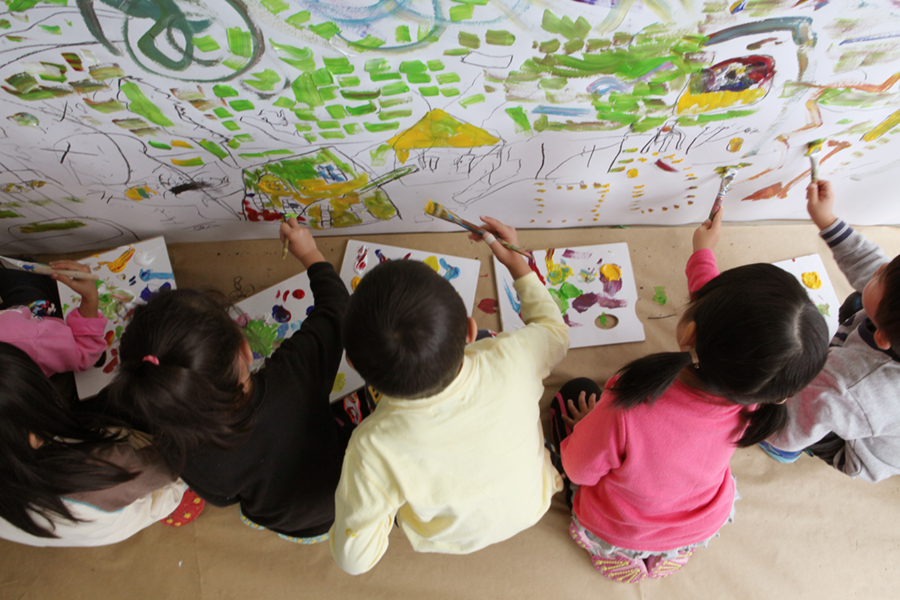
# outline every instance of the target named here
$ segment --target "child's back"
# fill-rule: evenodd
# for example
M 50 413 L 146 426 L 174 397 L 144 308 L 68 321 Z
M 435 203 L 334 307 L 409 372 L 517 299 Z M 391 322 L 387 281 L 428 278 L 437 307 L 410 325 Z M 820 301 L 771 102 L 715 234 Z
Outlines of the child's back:
M 376 390 L 384 392 L 376 411 L 353 432 L 336 497 L 336 519 L 331 538 L 333 554 L 341 567 L 353 574 L 369 571 L 387 550 L 388 536 L 395 517 L 416 550 L 459 554 L 471 552 L 508 538 L 535 523 L 548 509 L 551 497 L 562 485 L 543 446 L 538 404 L 543 392 L 542 380 L 563 357 L 568 345 L 568 330 L 553 299 L 523 261 L 504 254 L 497 257 L 510 260 L 527 328 L 464 346 L 474 335 L 473 325 L 466 325 L 465 310 L 453 288 L 426 266 L 415 263 L 389 263 L 378 267 L 365 277 L 351 300 L 345 333 L 348 356 Z M 356 306 L 374 304 L 368 292 L 382 279 L 389 283 L 382 289 L 421 290 L 434 282 L 442 292 L 436 292 L 457 305 L 448 321 L 458 325 L 451 331 L 465 355 L 449 364 L 449 384 L 439 390 L 393 394 L 381 388 L 377 370 L 365 363 L 385 352 L 380 348 L 368 348 L 368 356 L 354 355 L 354 338 L 360 334 L 354 312 Z M 414 285 L 389 284 L 395 274 L 420 280 Z M 382 304 L 396 309 L 397 299 Z
M 900 385 L 900 357 L 894 349 L 900 348 L 900 257 L 890 260 L 878 246 L 832 215 L 834 199 L 829 182 L 821 181 L 808 190 L 810 214 L 821 230 L 820 234 L 832 250 L 837 263 L 854 288 L 862 294 L 862 308 L 842 323 L 832 341 L 825 368 L 808 387 L 787 402 L 790 420 L 788 426 L 767 440 L 775 448 L 796 454 L 806 448 L 847 475 L 874 482 L 900 473 L 900 403 L 895 400 Z

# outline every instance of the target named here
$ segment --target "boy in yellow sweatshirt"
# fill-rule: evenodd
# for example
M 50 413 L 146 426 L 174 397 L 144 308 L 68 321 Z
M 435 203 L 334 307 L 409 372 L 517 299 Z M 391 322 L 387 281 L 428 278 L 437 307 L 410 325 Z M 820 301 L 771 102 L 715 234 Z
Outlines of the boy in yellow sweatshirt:
M 452 285 L 427 266 L 414 261 L 389 261 L 366 274 L 352 297 L 345 319 L 344 342 L 349 360 L 370 385 L 383 394 L 376 411 L 354 431 L 347 450 L 336 495 L 336 518 L 329 537 L 333 558 L 347 573 L 360 574 L 372 569 L 388 549 L 388 536 L 395 519 L 416 551 L 466 554 L 509 538 L 536 523 L 549 508 L 551 496 L 563 487 L 544 447 L 539 411 L 544 379 L 565 354 L 569 344 L 568 330 L 554 301 L 521 256 L 494 241 L 489 244 L 495 256 L 513 275 L 526 328 L 474 342 L 477 329 Z M 517 246 L 516 230 L 483 216 L 486 231 Z

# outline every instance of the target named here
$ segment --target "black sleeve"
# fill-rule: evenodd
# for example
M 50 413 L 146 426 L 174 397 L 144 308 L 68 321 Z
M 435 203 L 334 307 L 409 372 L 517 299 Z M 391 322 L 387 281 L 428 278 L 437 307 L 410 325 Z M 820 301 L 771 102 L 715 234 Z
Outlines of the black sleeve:
M 309 374 L 308 385 L 324 385 L 326 398 L 329 394 L 337 372 L 343 352 L 341 337 L 343 320 L 349 298 L 349 292 L 331 264 L 326 262 L 318 262 L 309 267 L 310 285 L 314 299 L 314 307 L 297 331 L 284 341 L 266 363 L 266 369 L 288 367 L 294 372 L 305 372 Z

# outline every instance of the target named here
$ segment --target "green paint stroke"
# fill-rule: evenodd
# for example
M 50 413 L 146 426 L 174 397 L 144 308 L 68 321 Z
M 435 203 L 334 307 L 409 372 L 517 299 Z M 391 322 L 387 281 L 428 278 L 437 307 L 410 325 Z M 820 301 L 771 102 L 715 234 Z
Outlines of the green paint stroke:
M 112 99 L 105 101 L 96 102 L 89 99 L 90 98 L 85 98 L 85 103 L 90 107 L 99 112 L 106 114 L 121 111 L 126 109 L 125 105 L 116 99 Z
M 509 46 L 513 45 L 515 41 L 515 35 L 505 30 L 488 30 L 485 35 L 485 42 L 490 45 Z
M 184 167 L 200 166 L 204 165 L 202 158 L 198 157 L 188 159 L 170 159 L 173 164 Z
M 171 150 L 171 146 L 167 144 L 153 140 L 148 140 L 148 144 L 153 147 L 160 149 L 169 150 Z
M 229 118 L 233 116 L 226 108 L 218 107 L 213 110 L 214 114 L 221 118 Z
M 307 104 L 308 107 L 312 108 L 320 106 L 324 106 L 324 102 L 319 92 L 318 88 L 313 81 L 310 74 L 304 73 L 297 77 L 292 83 L 291 87 L 297 101 Z
M 242 99 L 229 102 L 229 106 L 235 111 L 240 112 L 249 110 L 253 110 L 255 107 L 251 101 L 245 99 Z
M 120 87 L 130 101 L 128 108 L 130 111 L 142 116 L 152 123 L 165 127 L 174 125 L 144 94 L 136 84 L 132 82 L 123 82 Z
M 223 160 L 229 156 L 228 152 L 216 144 L 207 140 L 200 140 L 199 145 L 214 155 L 221 160 Z
M 591 24 L 581 16 L 574 22 L 567 16 L 559 18 L 554 15 L 549 10 L 545 10 L 543 15 L 542 28 L 548 32 L 562 35 L 570 40 L 578 39 L 585 40 L 591 29 Z
M 294 14 L 285 19 L 285 22 L 297 28 L 301 28 L 303 23 L 308 22 L 311 16 L 309 11 L 301 11 Z
M 40 123 L 38 118 L 29 113 L 20 112 L 7 117 L 7 118 L 12 121 L 21 126 L 29 126 L 38 128 Z
M 444 70 L 445 66 L 441 60 L 434 59 L 436 60 L 428 60 L 427 65 L 428 70 L 433 71 L 439 71 Z
M 330 105 L 326 106 L 326 110 L 333 119 L 342 119 L 347 117 L 348 113 L 344 106 L 340 105 Z
M 816 305 L 817 310 L 824 316 L 826 317 L 830 317 L 830 305 L 826 303 L 822 303 L 824 304 L 820 304 Z
M 436 77 L 437 82 L 441 85 L 445 85 L 451 83 L 456 83 L 460 81 L 460 78 L 458 74 L 454 72 L 447 72 L 449 73 L 439 74 Z
M 325 67 L 331 75 L 347 75 L 352 74 L 355 70 L 355 66 L 351 63 L 347 57 L 325 57 L 323 60 Z
M 388 84 L 381 88 L 381 93 L 386 96 L 395 95 L 408 92 L 411 90 L 406 84 L 407 83 L 401 81 L 396 83 Z
M 18 226 L 21 233 L 27 234 L 48 232 L 55 231 L 63 231 L 85 227 L 88 225 L 78 220 L 68 220 L 61 222 L 44 223 L 38 222 Z
M 381 39 L 371 35 L 367 35 L 367 37 L 361 40 L 349 43 L 348 45 L 359 50 L 373 50 L 383 46 L 386 42 Z
M 287 63 L 304 72 L 309 72 L 315 70 L 315 61 L 313 52 L 308 48 L 299 48 L 291 45 L 278 43 L 270 39 L 270 43 L 275 50 L 280 60 Z
M 282 0 L 260 0 L 260 2 L 270 13 L 277 14 L 286 10 L 291 6 Z
M 400 25 L 395 30 L 395 41 L 398 43 L 408 43 L 412 41 L 410 32 L 409 27 L 405 25 Z
M 227 40 L 230 51 L 239 57 L 248 58 L 252 55 L 252 37 L 250 32 L 237 27 L 231 27 L 227 29 Z
M 53 35 L 61 35 L 61 27 L 57 26 L 39 25 L 39 28 Z
M 267 69 L 261 72 L 250 74 L 256 79 L 245 79 L 243 83 L 251 87 L 260 91 L 274 91 L 274 85 L 282 79 L 276 72 L 270 69 Z
M 104 64 L 89 67 L 89 73 L 92 78 L 100 81 L 108 79 L 123 77 L 125 72 L 116 64 Z
M 483 94 L 477 94 L 466 98 L 459 101 L 459 104 L 465 108 L 467 108 L 471 105 L 479 103 L 485 102 L 486 98 Z
M 13 211 L 4 209 L 0 209 L 0 219 L 9 218 L 19 218 L 22 216 L 17 213 Z
M 451 97 L 456 96 L 460 94 L 460 91 L 456 88 L 451 87 L 447 88 L 440 88 L 440 94 L 446 97 Z
M 652 300 L 662 306 L 666 305 L 668 300 L 666 292 L 665 286 L 654 286 L 654 295 Z
M 235 131 L 240 129 L 240 126 L 233 121 L 231 120 L 221 121 L 222 126 L 223 126 L 230 131 Z
M 449 14 L 451 21 L 456 22 L 471 19 L 474 13 L 474 6 L 467 4 L 453 6 L 449 10 Z
M 389 122 L 379 123 L 369 123 L 367 122 L 363 124 L 367 131 L 374 133 L 384 132 L 399 129 L 399 121 L 390 121 Z
M 199 50 L 203 52 L 211 52 L 220 49 L 220 45 L 210 34 L 202 37 L 194 37 L 193 40 L 194 46 Z
M 519 133 L 532 133 L 532 128 L 526 113 L 522 107 L 515 107 L 506 109 L 506 113 L 514 122 L 516 126 L 516 131 Z
M 341 31 L 337 25 L 331 22 L 324 22 L 319 24 L 310 26 L 309 29 L 314 33 L 325 39 L 329 39 Z
M 356 117 L 376 112 L 377 108 L 375 104 L 370 101 L 367 104 L 354 106 L 347 106 L 346 109 L 349 114 Z
M 252 319 L 244 327 L 243 332 L 253 353 L 263 357 L 267 357 L 273 353 L 275 348 L 275 343 L 278 339 L 277 334 L 278 324 L 266 324 L 263 319 Z
M 458 37 L 458 43 L 465 48 L 474 49 L 478 49 L 481 43 L 479 37 L 475 34 L 464 32 L 459 32 Z
M 286 97 L 279 97 L 274 103 L 273 101 L 273 106 L 290 109 L 296 105 L 296 101 L 290 99 Z

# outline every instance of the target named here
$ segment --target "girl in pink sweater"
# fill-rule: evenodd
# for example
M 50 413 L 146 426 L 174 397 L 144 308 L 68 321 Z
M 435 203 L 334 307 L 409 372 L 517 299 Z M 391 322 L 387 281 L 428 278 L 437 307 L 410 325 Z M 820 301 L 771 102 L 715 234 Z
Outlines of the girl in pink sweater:
M 736 490 L 728 463 L 736 448 L 754 445 L 781 428 L 787 420 L 782 402 L 805 387 L 824 365 L 829 344 L 826 323 L 795 278 L 779 268 L 766 264 L 747 265 L 719 273 L 712 250 L 720 237 L 721 209 L 713 221 L 707 221 L 694 232 L 693 251 L 686 269 L 692 301 L 675 329 L 680 352 L 655 353 L 626 365 L 601 390 L 591 379 L 574 379 L 562 388 L 553 403 L 554 434 L 560 441 L 562 465 L 570 482 L 577 485 L 570 534 L 589 553 L 596 569 L 612 580 L 633 583 L 670 574 L 685 564 L 697 546 L 704 546 L 732 516 Z

